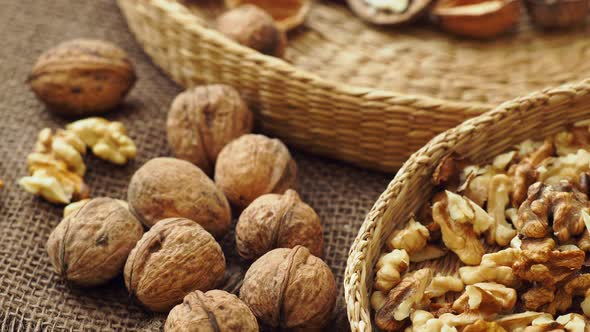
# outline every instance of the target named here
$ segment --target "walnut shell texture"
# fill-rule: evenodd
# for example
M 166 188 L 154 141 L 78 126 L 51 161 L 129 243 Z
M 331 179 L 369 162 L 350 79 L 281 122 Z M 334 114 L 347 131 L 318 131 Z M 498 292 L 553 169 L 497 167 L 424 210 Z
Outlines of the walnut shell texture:
M 306 246 L 314 256 L 322 257 L 324 244 L 321 224 L 319 217 L 311 207 L 303 202 L 294 190 L 288 189 L 284 195 L 276 194 L 268 194 L 261 196 L 252 202 L 242 213 L 236 226 L 236 241 L 239 254 L 246 259 L 256 258 L 275 248 L 292 248 L 298 245 Z
M 117 276 L 121 272 L 129 254 L 143 233 L 143 228 L 133 215 L 119 201 L 109 198 L 95 198 L 87 202 L 78 210 L 62 220 L 50 235 L 47 244 L 47 249 L 51 263 L 57 272 L 70 282 L 83 286 L 92 286 L 102 284 Z
M 219 154 L 215 170 L 215 181 L 230 202 L 238 208 L 244 208 L 257 198 L 265 194 L 272 193 L 282 194 L 288 189 L 293 189 L 297 187 L 297 167 L 286 146 L 277 139 L 271 139 L 263 135 L 249 134 L 240 137 L 226 145 Z
M 240 44 L 251 48 L 265 54 L 277 57 L 283 57 L 286 49 L 287 39 L 285 32 L 280 30 L 273 18 L 266 12 L 255 5 L 245 4 L 230 10 L 217 18 L 217 29 L 222 33 Z
M 320 328 L 329 322 L 336 299 L 337 291 L 334 277 L 329 267 L 320 259 L 310 254 L 309 250 L 301 245 L 291 249 L 281 248 L 272 250 L 255 261 L 246 273 L 240 293 L 240 297 L 252 310 L 257 318 L 268 326 L 302 330 Z
M 207 291 L 215 287 L 223 278 L 226 266 L 225 258 L 220 246 L 211 235 L 195 222 L 184 218 L 170 218 L 161 221 L 144 234 L 130 254 L 124 268 L 125 283 L 129 293 L 138 299 L 144 306 L 153 311 L 162 312 L 169 310 L 175 305 L 181 302 L 185 295 L 195 290 Z
M 218 155 L 222 148 L 231 141 L 240 136 L 251 132 L 253 123 L 253 117 L 247 105 L 234 88 L 226 85 L 209 85 L 193 88 L 178 95 L 172 104 L 167 121 L 167 135 L 169 144 L 176 157 L 189 161 L 200 167 L 206 174 L 211 174 Z
M 128 190 L 128 202 L 131 210 L 141 222 L 150 227 L 160 220 L 172 217 L 181 217 L 189 219 L 199 224 L 216 237 L 223 235 L 228 231 L 231 221 L 231 212 L 228 201 L 212 180 L 208 178 L 202 170 L 189 162 L 173 158 L 156 158 L 149 161 L 136 171 L 130 182 Z
M 126 95 L 133 86 L 136 80 L 134 68 L 127 54 L 114 44 L 99 40 L 77 39 L 62 43 L 42 54 L 32 69 L 28 81 L 33 91 L 41 101 L 48 105 L 50 109 L 58 113 L 75 116 L 84 116 L 98 114 L 111 109 L 120 104 Z
M 171 310 L 166 321 L 164 329 L 167 332 L 208 332 L 212 331 L 225 332 L 239 331 L 244 332 L 255 332 L 259 331 L 258 323 L 255 316 L 245 303 L 244 303 L 236 296 L 221 290 L 212 290 L 205 293 L 199 291 L 195 291 L 185 296 L 183 303 L 176 306 Z

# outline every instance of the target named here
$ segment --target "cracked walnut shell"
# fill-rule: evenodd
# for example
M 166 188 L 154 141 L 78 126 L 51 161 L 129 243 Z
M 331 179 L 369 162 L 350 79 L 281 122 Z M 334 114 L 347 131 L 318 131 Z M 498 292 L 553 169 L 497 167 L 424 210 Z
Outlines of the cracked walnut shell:
M 216 237 L 223 235 L 228 231 L 231 221 L 231 211 L 228 203 L 223 194 L 207 176 L 197 167 L 187 161 L 173 158 L 156 158 L 149 161 L 136 171 L 129 184 L 128 195 L 128 202 L 131 210 L 145 226 L 151 227 L 161 219 L 173 217 L 181 217 L 189 219 L 199 224 Z
M 194 221 L 183 218 L 171 218 L 162 220 L 145 233 L 131 252 L 124 268 L 125 284 L 130 294 L 151 311 L 162 312 L 169 310 L 175 305 L 181 302 L 188 293 L 195 290 L 207 291 L 217 286 L 224 276 L 226 264 L 224 255 L 220 246 L 208 232 Z
M 232 204 L 242 210 L 260 196 L 271 193 L 282 194 L 288 189 L 294 189 L 297 185 L 297 166 L 286 146 L 279 139 L 271 139 L 263 135 L 249 134 L 236 139 L 225 146 L 219 154 L 215 170 L 215 182 Z
M 127 54 L 114 44 L 105 41 L 85 39 L 77 39 L 62 43 L 42 54 L 34 66 L 28 79 L 29 85 L 38 98 L 48 105 L 51 110 L 66 115 L 79 116 L 97 114 L 111 109 L 120 103 L 136 81 L 136 77 L 134 69 Z
M 178 95 L 173 102 L 167 117 L 167 134 L 168 142 L 174 154 L 178 158 L 189 161 L 200 167 L 206 174 L 212 174 L 215 162 L 219 153 L 224 146 L 234 139 L 252 131 L 253 117 L 247 105 L 235 89 L 226 85 L 217 84 L 201 86 L 190 89 Z
M 267 253 L 254 262 L 246 273 L 240 293 L 240 297 L 251 309 L 257 318 L 266 325 L 283 329 L 297 329 L 304 330 L 320 328 L 328 323 L 334 306 L 337 294 L 335 279 L 329 267 L 320 259 L 310 254 L 309 250 L 302 246 L 297 246 L 291 249 L 283 248 L 275 249 Z
M 182 304 L 175 306 L 170 312 L 167 318 L 164 328 L 164 332 L 180 332 L 184 331 L 201 332 L 207 332 L 211 331 L 224 332 L 238 331 L 245 332 L 259 332 L 258 323 L 254 315 L 247 305 L 234 295 L 221 290 L 212 290 L 205 293 L 199 291 L 195 291 L 185 296 Z
M 96 198 L 86 202 L 75 211 L 61 221 L 50 235 L 47 244 L 47 249 L 50 260 L 55 270 L 67 280 L 80 286 L 92 286 L 102 284 L 117 276 L 121 272 L 129 254 L 144 232 L 141 225 L 122 203 L 117 200 L 109 198 Z
M 256 258 L 275 248 L 292 248 L 298 245 L 306 246 L 314 256 L 322 257 L 324 241 L 319 217 L 311 207 L 303 202 L 294 190 L 289 189 L 283 195 L 277 194 L 268 194 L 261 196 L 252 202 L 241 214 L 237 224 L 235 232 L 237 248 L 241 256 L 247 259 Z

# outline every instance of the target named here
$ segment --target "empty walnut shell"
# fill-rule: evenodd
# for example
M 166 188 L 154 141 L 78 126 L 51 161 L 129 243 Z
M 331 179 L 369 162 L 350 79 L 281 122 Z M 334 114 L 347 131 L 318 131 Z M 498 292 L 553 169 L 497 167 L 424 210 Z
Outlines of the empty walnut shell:
M 252 131 L 252 114 L 243 100 L 235 89 L 226 85 L 208 85 L 194 88 L 179 94 L 175 99 L 168 114 L 167 127 L 168 142 L 176 157 L 189 161 L 200 167 L 206 174 L 211 174 L 218 154 L 224 146 L 232 140 Z
M 284 193 L 287 189 L 296 187 L 297 179 L 297 167 L 286 146 L 277 139 L 271 139 L 263 135 L 247 134 L 231 142 L 223 148 L 218 157 L 215 172 L 215 182 L 232 204 L 239 208 L 245 208 L 255 199 L 265 194 L 272 193 Z
M 589 0 L 559 0 L 555 1 L 549 0 L 527 0 L 525 3 L 533 24 L 543 28 L 567 28 L 576 26 L 584 22 L 587 16 L 590 4 Z
M 227 12 L 218 17 L 217 22 L 217 29 L 222 33 L 240 44 L 251 48 L 265 54 L 277 57 L 283 57 L 286 49 L 287 39 L 285 32 L 278 27 L 272 17 L 263 10 L 253 5 L 247 4 L 238 7 Z
M 77 39 L 62 43 L 42 54 L 34 66 L 28 80 L 32 89 L 39 99 L 49 106 L 50 110 L 66 115 L 79 116 L 97 114 L 111 109 L 120 103 L 134 84 L 136 80 L 135 72 L 127 54 L 114 44 L 99 40 Z
M 290 30 L 302 24 L 304 21 L 311 7 L 311 0 L 225 0 L 225 3 L 228 8 L 234 8 L 244 4 L 251 4 L 257 6 L 271 15 L 280 29 L 284 31 Z
M 334 277 L 329 267 L 320 259 L 310 254 L 308 248 L 297 246 L 292 249 L 281 248 L 270 251 L 254 262 L 246 273 L 240 293 L 240 297 L 251 309 L 257 318 L 262 322 L 270 326 L 291 329 L 307 330 L 321 327 L 328 323 L 335 303 L 337 291 Z
M 144 234 L 130 254 L 124 268 L 125 283 L 129 293 L 150 310 L 158 312 L 168 311 L 175 305 L 181 302 L 186 295 L 195 290 L 207 291 L 215 287 L 223 278 L 225 271 L 225 258 L 220 246 L 208 232 L 198 224 L 190 220 L 182 218 L 170 218 L 161 221 Z
M 175 306 L 170 312 L 166 321 L 164 329 L 167 332 L 181 332 L 185 331 L 198 332 L 208 332 L 212 331 L 225 332 L 237 331 L 246 332 L 255 332 L 259 331 L 258 322 L 250 309 L 236 296 L 221 290 L 212 290 L 205 293 L 199 291 L 195 291 L 185 296 L 182 304 Z
M 122 203 L 110 198 L 96 198 L 85 202 L 82 206 L 62 220 L 50 235 L 47 244 L 47 249 L 50 260 L 55 270 L 67 280 L 80 286 L 92 286 L 102 284 L 117 276 L 121 272 L 129 254 L 144 232 L 141 225 Z
M 172 217 L 181 217 L 189 219 L 199 224 L 216 237 L 223 235 L 228 231 L 231 221 L 231 211 L 228 203 L 223 194 L 209 178 L 196 166 L 186 161 L 173 158 L 156 158 L 149 161 L 136 171 L 130 182 L 128 190 L 128 202 L 131 210 L 145 226 L 151 227 L 161 219 Z
M 443 29 L 460 36 L 475 38 L 488 38 L 496 36 L 506 32 L 512 29 L 518 24 L 521 14 L 521 0 L 438 0 L 433 9 L 432 14 L 439 22 Z
M 322 257 L 323 251 L 323 240 L 322 229 L 319 217 L 311 207 L 303 202 L 294 190 L 287 190 L 284 195 L 274 194 L 269 194 L 261 196 L 252 202 L 242 213 L 236 226 L 236 241 L 239 254 L 246 259 L 256 258 L 275 248 L 292 248 L 298 244 L 307 247 L 314 256 Z
M 361 0 L 347 0 L 347 2 L 352 11 L 362 19 L 370 23 L 381 25 L 399 25 L 413 21 L 421 16 L 427 11 L 432 0 L 390 0 L 386 6 L 383 1 Z

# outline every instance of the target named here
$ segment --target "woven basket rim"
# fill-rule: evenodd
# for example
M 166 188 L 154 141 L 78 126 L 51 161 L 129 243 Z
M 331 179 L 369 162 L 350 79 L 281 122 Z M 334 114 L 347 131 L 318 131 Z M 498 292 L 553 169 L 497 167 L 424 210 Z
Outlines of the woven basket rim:
M 219 45 L 238 56 L 243 56 L 258 62 L 265 68 L 271 67 L 285 75 L 301 81 L 312 83 L 332 91 L 336 91 L 349 96 L 359 96 L 363 95 L 382 100 L 387 99 L 404 100 L 408 103 L 417 103 L 427 105 L 448 105 L 449 107 L 467 109 L 472 108 L 476 109 L 489 108 L 489 103 L 469 102 L 431 97 L 425 95 L 404 93 L 375 88 L 352 85 L 325 79 L 309 71 L 296 67 L 283 59 L 263 54 L 248 47 L 242 45 L 227 37 L 215 29 L 207 26 L 198 16 L 191 13 L 187 7 L 175 1 L 165 0 L 144 0 L 144 2 L 151 2 L 154 6 L 167 13 L 170 18 L 182 24 L 183 28 L 202 36 Z M 117 0 L 120 9 L 124 0 Z
M 406 182 L 409 175 L 424 169 L 430 164 L 432 159 L 437 159 L 452 152 L 456 143 L 478 131 L 485 130 L 497 122 L 508 116 L 512 112 L 525 112 L 530 109 L 565 104 L 590 95 L 590 78 L 577 83 L 570 83 L 554 88 L 550 88 L 523 96 L 503 103 L 491 110 L 478 116 L 465 121 L 461 124 L 438 135 L 432 139 L 406 161 L 370 210 L 360 228 L 357 236 L 350 249 L 344 277 L 344 292 L 350 326 L 352 331 L 371 331 L 371 316 L 370 309 L 362 307 L 362 297 L 367 295 L 367 288 L 363 281 L 367 273 L 367 265 L 365 261 L 369 242 L 382 240 L 375 236 L 375 230 L 379 223 L 384 222 L 382 218 L 387 207 L 394 202 L 405 186 L 410 185 Z

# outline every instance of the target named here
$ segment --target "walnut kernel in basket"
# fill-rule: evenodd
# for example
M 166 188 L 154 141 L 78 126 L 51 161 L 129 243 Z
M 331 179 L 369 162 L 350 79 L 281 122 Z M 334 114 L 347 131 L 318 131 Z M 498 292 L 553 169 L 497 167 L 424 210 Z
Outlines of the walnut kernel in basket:
M 412 217 L 406 226 L 402 229 L 394 232 L 388 240 L 388 245 L 390 249 L 404 249 L 409 254 L 419 251 L 425 248 L 430 235 L 428 230 L 425 226 L 418 222 Z
M 516 304 L 517 296 L 516 290 L 497 283 L 478 283 L 466 286 L 465 291 L 453 304 L 453 309 L 458 312 L 463 312 L 467 310 L 477 310 L 486 314 L 493 314 L 501 312 L 506 312 L 512 310 Z
M 430 283 L 425 292 L 425 297 L 430 298 L 439 297 L 444 295 L 449 292 L 459 292 L 463 290 L 465 286 L 461 279 L 453 276 L 435 276 Z
M 406 271 L 409 266 L 410 260 L 407 252 L 402 249 L 400 250 L 396 249 L 391 252 L 386 254 L 379 258 L 376 267 L 377 270 L 374 284 L 376 289 L 385 292 L 389 291 L 401 281 L 401 274 Z

